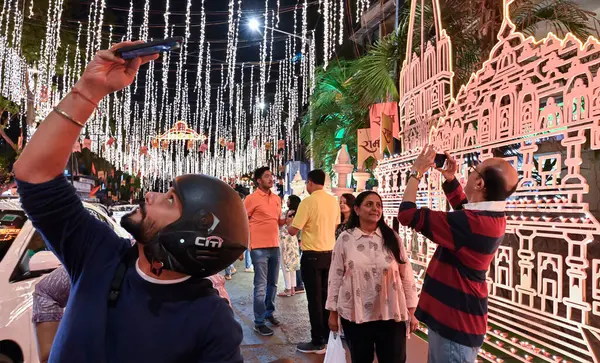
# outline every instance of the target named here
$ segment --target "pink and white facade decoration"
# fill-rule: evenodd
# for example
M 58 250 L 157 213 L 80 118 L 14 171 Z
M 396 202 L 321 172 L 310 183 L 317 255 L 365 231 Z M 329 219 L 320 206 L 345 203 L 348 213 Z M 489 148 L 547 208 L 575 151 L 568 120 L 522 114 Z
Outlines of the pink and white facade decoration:
M 397 226 L 395 219 L 412 163 L 424 144 L 432 143 L 440 150 L 449 150 L 459 161 L 461 167 L 458 176 L 463 182 L 468 175 L 468 165 L 473 159 L 484 160 L 492 156 L 503 157 L 516 166 L 520 176 L 519 188 L 507 206 L 507 234 L 487 275 L 489 294 L 489 330 L 479 359 L 489 362 L 600 362 L 600 240 L 599 205 L 600 164 L 598 157 L 600 144 L 600 41 L 590 37 L 584 44 L 569 33 L 562 40 L 551 34 L 537 42 L 518 33 L 508 17 L 509 3 L 505 4 L 504 19 L 496 44 L 486 62 L 459 91 L 456 98 L 452 99 L 452 48 L 450 40 L 441 26 L 438 1 L 432 0 L 437 35 L 435 43 L 421 44 L 421 54 L 412 54 L 412 38 L 416 17 L 414 0 L 412 6 L 407 56 L 401 71 L 400 124 L 399 136 L 403 151 L 401 155 L 381 161 L 375 172 L 384 202 L 385 219 L 390 225 Z M 398 232 L 412 256 L 412 262 L 420 281 L 437 246 L 411 230 L 400 227 Z M 417 204 L 434 209 L 447 209 L 438 173 L 431 173 L 420 185 Z M 489 346 L 502 353 L 502 358 L 486 351 Z
M 298 196 L 302 198 L 306 193 L 306 182 L 303 180 L 299 170 L 298 170 L 290 184 L 293 194 Z
M 348 187 L 351 181 L 352 173 L 354 169 L 354 165 L 351 163 L 351 159 L 348 150 L 347 145 L 343 144 L 338 152 L 336 157 L 335 164 L 331 167 L 337 175 L 337 180 L 336 187 L 331 189 L 334 194 L 339 197 L 345 193 L 353 193 L 354 189 Z

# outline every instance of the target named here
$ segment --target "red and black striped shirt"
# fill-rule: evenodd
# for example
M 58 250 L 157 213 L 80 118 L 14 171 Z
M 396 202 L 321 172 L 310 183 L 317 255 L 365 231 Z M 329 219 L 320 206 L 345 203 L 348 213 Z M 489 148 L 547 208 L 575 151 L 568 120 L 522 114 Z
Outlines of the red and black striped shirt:
M 505 202 L 486 202 L 469 204 L 457 179 L 443 184 L 443 188 L 449 202 L 454 210 L 449 212 L 434 211 L 427 208 L 418 209 L 415 203 L 405 201 L 400 205 L 398 219 L 401 224 L 414 229 L 438 245 L 428 267 L 415 316 L 429 328 L 445 338 L 465 346 L 478 347 L 482 345 L 487 328 L 487 295 L 486 273 L 505 234 L 506 220 L 504 209 Z

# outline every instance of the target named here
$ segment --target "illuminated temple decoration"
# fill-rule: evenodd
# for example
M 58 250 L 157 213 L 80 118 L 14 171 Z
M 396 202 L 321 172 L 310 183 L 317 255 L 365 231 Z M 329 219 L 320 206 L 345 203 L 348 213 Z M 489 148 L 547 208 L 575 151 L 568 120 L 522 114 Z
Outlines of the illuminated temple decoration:
M 187 124 L 183 121 L 177 121 L 174 126 L 161 135 L 156 137 L 157 140 L 185 140 L 204 141 L 206 140 L 206 136 L 197 132 L 193 129 L 189 128 Z
M 588 203 L 599 195 L 590 193 L 590 185 L 597 190 L 600 165 L 592 156 L 600 147 L 600 42 L 590 37 L 584 44 L 569 33 L 562 40 L 551 34 L 537 42 L 518 33 L 508 17 L 509 5 L 505 4 L 503 23 L 490 57 L 452 100 L 452 50 L 450 40 L 441 28 L 438 3 L 434 0 L 433 5 L 437 38 L 423 47 L 420 55 L 411 54 L 415 15 L 415 1 L 412 5 L 407 56 L 401 71 L 400 132 L 403 154 L 380 162 L 376 172 L 382 197 L 386 221 L 396 228 L 412 256 L 412 261 L 420 281 L 436 246 L 422 236 L 400 226 L 395 218 L 411 165 L 423 145 L 429 141 L 439 150 L 449 150 L 459 161 L 459 179 L 463 184 L 468 174 L 468 165 L 472 159 L 484 160 L 493 156 L 504 157 L 518 169 L 520 177 L 519 187 L 507 207 L 507 234 L 488 272 L 489 304 L 489 330 L 480 357 L 483 361 L 600 362 L 600 226 Z M 433 173 L 421 181 L 417 202 L 422 207 L 446 209 L 439 173 Z M 504 358 L 491 353 L 491 348 Z

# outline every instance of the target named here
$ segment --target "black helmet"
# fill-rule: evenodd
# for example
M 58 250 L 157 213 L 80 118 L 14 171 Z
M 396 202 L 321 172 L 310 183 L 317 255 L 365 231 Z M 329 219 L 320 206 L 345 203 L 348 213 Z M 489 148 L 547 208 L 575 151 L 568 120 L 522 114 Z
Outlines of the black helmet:
M 173 183 L 173 187 L 182 204 L 182 214 L 181 218 L 163 229 L 148 243 L 144 247 L 144 253 L 153 266 L 157 261 L 166 269 L 176 271 L 198 277 L 207 277 L 221 271 L 234 262 L 244 252 L 248 245 L 249 234 L 247 213 L 237 192 L 227 184 L 218 179 L 204 175 L 196 174 L 188 174 L 177 177 Z

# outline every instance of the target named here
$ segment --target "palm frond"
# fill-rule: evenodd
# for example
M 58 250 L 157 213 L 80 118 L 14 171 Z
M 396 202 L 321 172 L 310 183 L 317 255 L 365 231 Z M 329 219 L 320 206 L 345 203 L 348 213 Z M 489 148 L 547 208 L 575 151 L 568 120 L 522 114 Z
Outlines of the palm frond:
M 356 96 L 361 107 L 368 107 L 375 103 L 385 101 L 394 101 L 398 99 L 398 90 L 395 73 L 396 62 L 402 59 L 399 50 L 405 42 L 400 39 L 394 32 L 391 35 L 380 40 L 368 52 L 365 56 L 356 61 L 354 68 L 355 72 L 351 82 L 351 86 Z
M 580 5 L 573 1 L 569 0 L 517 0 L 511 7 L 511 20 L 515 23 L 517 30 L 523 32 L 524 34 L 533 36 L 541 25 L 546 25 L 553 32 L 559 36 L 564 36 L 567 32 L 571 32 L 580 39 L 584 40 L 591 35 L 598 35 L 598 30 L 599 20 L 595 18 L 595 13 L 582 9 Z
M 347 144 L 352 157 L 356 150 L 357 129 L 368 126 L 368 110 L 372 104 L 384 101 L 395 101 L 399 99 L 398 76 L 406 51 L 409 28 L 410 5 L 408 1 L 400 13 L 398 30 L 381 39 L 370 48 L 364 56 L 353 62 L 343 61 L 333 62 L 327 70 L 320 70 L 316 77 L 316 87 L 310 101 L 309 108 L 302 121 L 301 135 L 317 165 L 329 171 L 339 148 L 339 143 Z M 452 41 L 455 78 L 455 90 L 468 81 L 472 73 L 478 70 L 496 42 L 496 36 L 502 22 L 503 1 L 459 0 L 441 0 L 440 5 L 441 23 Z M 589 35 L 597 34 L 600 27 L 594 13 L 585 10 L 572 0 L 515 0 L 510 9 L 512 19 L 518 30 L 531 36 L 544 25 L 560 36 L 569 31 L 584 41 Z M 435 30 L 431 6 L 416 6 L 416 26 L 420 29 L 420 13 L 424 13 L 423 26 L 426 38 L 424 44 L 428 41 L 435 42 Z M 416 29 L 413 35 L 411 52 L 420 53 L 421 44 L 420 31 Z

